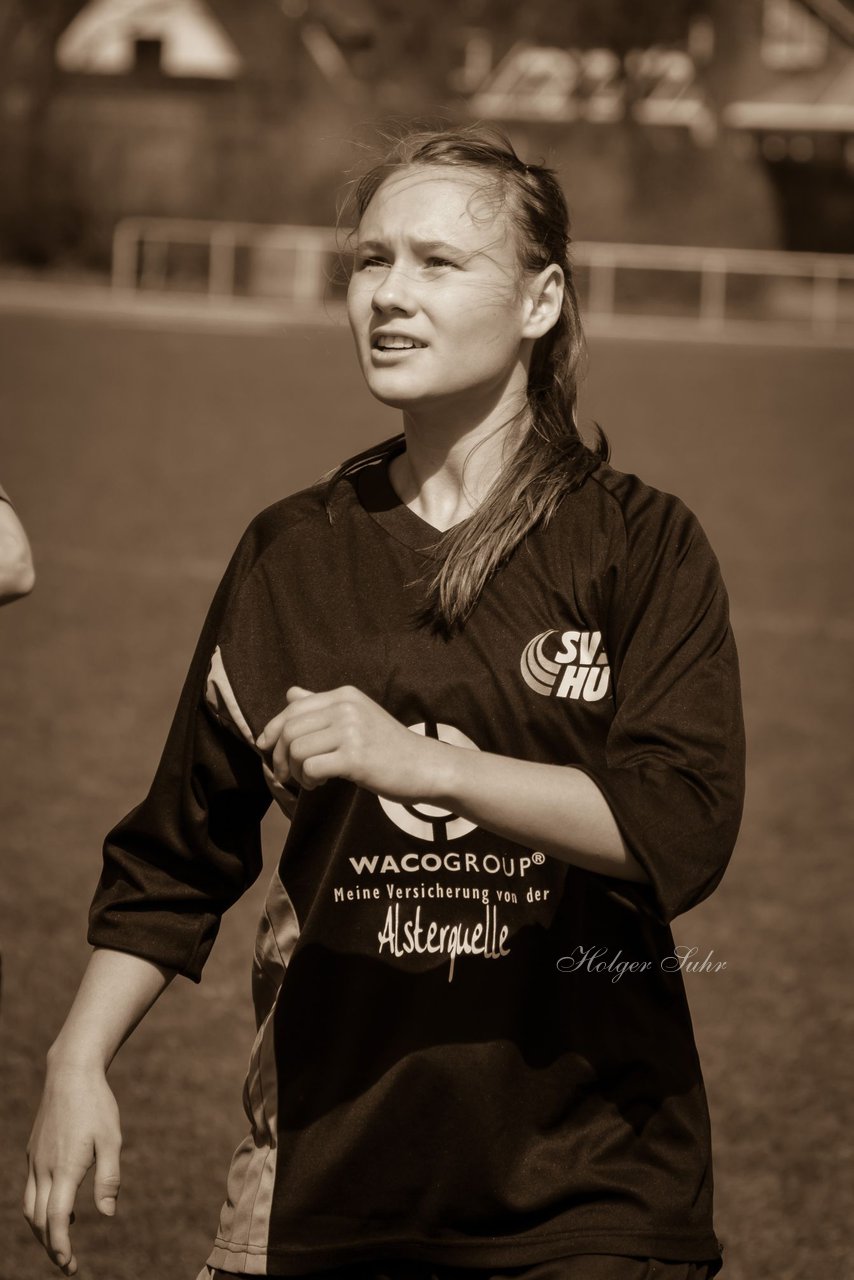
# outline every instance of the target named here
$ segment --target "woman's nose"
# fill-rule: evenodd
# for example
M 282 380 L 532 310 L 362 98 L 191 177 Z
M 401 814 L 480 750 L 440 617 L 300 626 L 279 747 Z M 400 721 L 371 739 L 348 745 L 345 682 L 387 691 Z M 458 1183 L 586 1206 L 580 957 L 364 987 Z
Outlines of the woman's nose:
M 386 271 L 374 290 L 372 304 L 375 311 L 382 312 L 392 310 L 410 313 L 414 305 L 412 282 L 401 266 L 392 266 Z

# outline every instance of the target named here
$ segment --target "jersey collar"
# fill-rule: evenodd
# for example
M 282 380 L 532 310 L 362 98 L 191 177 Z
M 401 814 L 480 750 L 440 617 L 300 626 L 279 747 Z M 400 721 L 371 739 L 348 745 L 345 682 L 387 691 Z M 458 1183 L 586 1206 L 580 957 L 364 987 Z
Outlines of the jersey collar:
M 403 451 L 403 447 L 397 447 L 364 466 L 354 476 L 355 487 L 360 503 L 373 520 L 399 541 L 423 555 L 431 557 L 438 556 L 437 546 L 442 536 L 442 532 L 421 518 L 403 502 L 391 484 L 389 466 L 393 458 Z

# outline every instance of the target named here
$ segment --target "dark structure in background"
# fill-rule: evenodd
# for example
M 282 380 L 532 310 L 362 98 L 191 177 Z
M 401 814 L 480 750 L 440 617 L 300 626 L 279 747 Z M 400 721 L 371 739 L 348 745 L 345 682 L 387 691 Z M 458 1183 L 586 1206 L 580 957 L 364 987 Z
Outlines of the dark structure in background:
M 846 253 L 854 251 L 854 8 L 840 0 L 812 0 L 808 3 L 776 3 L 766 3 L 763 36 L 759 45 L 750 39 L 750 28 L 740 31 L 748 6 L 733 5 L 726 99 L 721 112 L 722 122 L 746 157 L 754 157 L 765 166 L 775 192 L 781 228 L 781 242 L 786 248 Z
M 401 118 L 496 119 L 521 147 L 559 168 L 570 195 L 577 230 L 584 238 L 854 251 L 854 11 L 842 0 L 581 0 L 560 6 L 536 0 L 521 6 L 501 0 L 109 0 L 0 0 L 0 143 L 5 180 L 0 197 L 0 247 L 4 256 L 39 264 L 67 261 L 103 266 L 116 220 L 135 214 L 328 224 L 335 219 L 335 195 L 343 174 L 382 127 Z

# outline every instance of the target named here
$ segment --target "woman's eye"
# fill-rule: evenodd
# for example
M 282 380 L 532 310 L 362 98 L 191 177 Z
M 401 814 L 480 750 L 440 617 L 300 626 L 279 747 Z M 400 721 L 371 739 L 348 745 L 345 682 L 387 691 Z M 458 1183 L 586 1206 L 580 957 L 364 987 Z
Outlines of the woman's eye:
M 428 267 L 451 267 L 456 265 L 449 260 L 438 257 L 431 257 L 425 261 Z
M 357 262 L 357 269 L 362 270 L 373 268 L 386 266 L 388 264 L 382 259 L 374 257 L 370 258 L 359 259 Z

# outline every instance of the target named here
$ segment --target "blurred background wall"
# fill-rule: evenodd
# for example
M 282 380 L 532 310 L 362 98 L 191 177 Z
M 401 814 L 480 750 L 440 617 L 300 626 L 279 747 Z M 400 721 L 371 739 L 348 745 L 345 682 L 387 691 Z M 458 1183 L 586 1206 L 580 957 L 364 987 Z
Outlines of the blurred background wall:
M 126 215 L 162 215 L 330 225 L 343 170 L 358 163 L 362 149 L 401 120 L 496 120 L 523 150 L 557 167 L 564 181 L 579 234 L 587 239 L 848 252 L 854 248 L 854 10 L 843 0 L 531 0 L 522 5 L 503 0 L 37 0 L 0 0 L 0 256 L 34 266 L 107 266 L 114 223 Z

